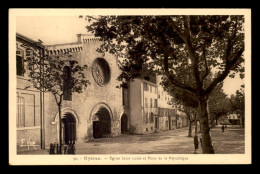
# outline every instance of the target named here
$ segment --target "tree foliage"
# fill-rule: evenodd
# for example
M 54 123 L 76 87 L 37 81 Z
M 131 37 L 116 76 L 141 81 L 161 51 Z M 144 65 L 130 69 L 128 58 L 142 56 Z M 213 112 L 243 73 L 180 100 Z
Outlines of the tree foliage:
M 223 87 L 223 83 L 219 83 L 217 86 L 210 95 L 209 97 L 208 104 L 209 114 L 210 116 L 211 126 L 214 126 L 213 120 L 214 121 L 218 119 L 222 116 L 225 116 L 229 114 L 230 112 L 230 101 L 227 95 L 227 94 L 224 93 L 222 87 Z
M 242 85 L 240 89 L 241 90 L 237 90 L 235 95 L 231 95 L 230 101 L 231 109 L 231 113 L 237 114 L 242 120 L 242 124 L 244 128 L 245 114 L 245 100 L 244 85 Z
M 72 92 L 76 92 L 81 93 L 83 89 L 83 87 L 87 87 L 89 83 L 85 76 L 84 72 L 87 68 L 87 65 L 80 66 L 77 61 L 70 58 L 71 56 L 60 57 L 58 56 L 52 57 L 47 55 L 43 56 L 38 53 L 33 53 L 33 56 L 26 57 L 25 61 L 27 64 L 26 66 L 29 71 L 29 75 L 30 79 L 29 80 L 33 85 L 37 89 L 43 92 L 51 92 L 55 97 L 60 97 L 62 98 L 64 90 L 64 84 L 65 84 L 64 80 L 66 79 L 64 71 L 64 67 L 69 67 L 70 71 L 70 76 L 68 88 L 72 89 Z
M 239 71 L 243 72 L 243 67 L 239 66 L 243 59 L 242 54 L 244 50 L 244 35 L 242 25 L 244 20 L 242 16 L 101 16 L 94 18 L 89 16 L 88 19 L 93 23 L 86 28 L 104 41 L 99 50 L 101 52 L 107 51 L 120 57 L 124 58 L 121 63 L 123 71 L 120 78 L 134 78 L 141 72 L 143 63 L 148 65 L 150 69 L 156 70 L 158 73 L 162 73 L 166 75 L 168 80 L 174 85 L 185 89 L 194 93 L 198 87 L 203 84 L 207 76 L 214 68 L 219 70 L 215 79 L 207 86 L 203 86 L 204 92 L 208 94 L 214 87 L 228 75 L 230 71 Z M 185 74 L 185 79 L 182 78 Z

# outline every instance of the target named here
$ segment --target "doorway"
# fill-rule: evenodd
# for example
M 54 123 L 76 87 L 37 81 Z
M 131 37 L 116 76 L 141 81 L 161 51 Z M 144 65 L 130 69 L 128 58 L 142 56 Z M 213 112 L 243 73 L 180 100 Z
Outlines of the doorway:
M 67 145 L 68 144 L 75 144 L 76 138 L 76 121 L 74 116 L 69 114 L 66 114 L 62 119 L 62 140 L 63 144 Z
M 106 108 L 102 107 L 96 112 L 96 113 L 94 117 L 97 119 L 93 120 L 93 138 L 98 138 L 109 137 L 109 136 L 111 132 L 111 121 L 109 112 Z
M 127 115 L 125 114 L 123 114 L 121 118 L 121 132 L 122 134 L 126 134 L 128 131 L 127 132 L 128 122 Z

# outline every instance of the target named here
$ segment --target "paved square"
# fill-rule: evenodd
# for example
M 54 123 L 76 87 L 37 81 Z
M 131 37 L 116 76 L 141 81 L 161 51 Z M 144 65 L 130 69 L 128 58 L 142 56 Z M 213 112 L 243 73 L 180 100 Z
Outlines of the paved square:
M 188 127 L 179 129 L 166 131 L 166 132 L 157 133 L 142 135 L 131 135 L 125 134 L 117 137 L 109 138 L 105 138 L 95 139 L 91 141 L 84 143 L 76 143 L 76 154 L 80 155 L 81 154 L 194 154 L 193 137 L 188 137 Z M 217 154 L 241 154 L 245 153 L 245 147 L 244 142 L 245 138 L 244 133 L 244 129 L 240 127 L 236 126 L 230 126 L 223 134 L 219 126 L 211 129 L 211 134 L 216 155 Z M 20 154 L 48 154 L 48 149 L 43 151 L 31 151 L 23 152 Z M 200 146 L 197 152 L 198 154 L 202 153 Z

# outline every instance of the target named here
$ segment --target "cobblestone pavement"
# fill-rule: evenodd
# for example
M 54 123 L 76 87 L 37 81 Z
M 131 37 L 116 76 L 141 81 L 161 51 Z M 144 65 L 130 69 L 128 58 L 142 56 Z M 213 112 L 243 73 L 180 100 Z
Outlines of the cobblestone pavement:
M 188 127 L 184 128 L 157 133 L 141 135 L 121 135 L 117 137 L 109 138 L 105 138 L 95 139 L 91 141 L 84 143 L 76 143 L 76 154 L 194 154 L 194 150 L 193 137 L 188 137 Z M 217 154 L 242 154 L 245 152 L 244 147 L 244 129 L 242 128 L 233 126 L 228 128 L 223 134 L 220 128 L 218 127 L 211 129 L 211 134 L 216 155 Z M 25 152 L 22 154 L 48 154 L 47 150 L 39 152 Z M 201 146 L 197 152 L 198 154 L 202 153 Z

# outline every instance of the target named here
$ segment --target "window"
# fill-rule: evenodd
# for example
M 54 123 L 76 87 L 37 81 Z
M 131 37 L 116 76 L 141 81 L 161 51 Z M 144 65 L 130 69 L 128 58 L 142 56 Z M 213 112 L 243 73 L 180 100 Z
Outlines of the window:
M 20 76 L 24 76 L 24 71 L 25 73 L 24 66 L 24 60 L 22 56 L 18 56 L 17 54 L 16 59 L 16 67 L 17 75 Z
M 25 101 L 24 97 L 17 96 L 17 118 L 16 123 L 17 121 L 17 127 L 25 127 Z
M 148 108 L 148 102 L 146 97 L 145 100 L 145 107 Z
M 150 98 L 150 108 L 153 108 L 152 100 L 154 99 Z
M 158 129 L 159 129 L 159 120 L 158 116 L 156 117 L 155 118 L 155 128 Z
M 35 112 L 37 107 L 40 107 L 36 105 L 35 104 L 35 95 L 33 94 L 26 93 L 22 93 L 22 96 L 17 96 L 17 104 L 16 119 L 17 128 L 24 127 L 31 127 L 38 126 L 40 125 L 39 114 L 38 112 Z
M 71 77 L 71 69 L 67 66 L 65 66 L 64 69 L 64 79 L 63 94 L 63 98 L 64 100 L 68 100 L 71 101 L 72 99 L 72 92 L 71 88 L 72 90 Z
M 144 124 L 147 124 L 148 122 L 148 116 L 149 118 L 148 112 L 145 112 L 143 119 Z
M 154 116 L 152 112 L 150 115 L 150 123 L 153 123 L 154 121 Z
M 157 108 L 158 107 L 157 103 L 157 99 L 154 99 L 154 108 Z
M 123 95 L 122 96 L 123 100 L 122 98 L 123 102 L 123 106 L 125 106 L 127 103 L 127 89 L 123 88 L 122 89 L 122 93 Z
M 143 85 L 143 86 L 144 89 L 142 90 L 147 91 L 148 91 L 148 84 L 144 82 Z
M 110 80 L 110 76 L 111 76 L 109 65 L 105 59 L 103 58 L 98 58 L 93 62 L 92 66 L 91 71 L 92 69 L 92 74 L 95 81 L 99 86 L 103 86 L 107 84 Z

